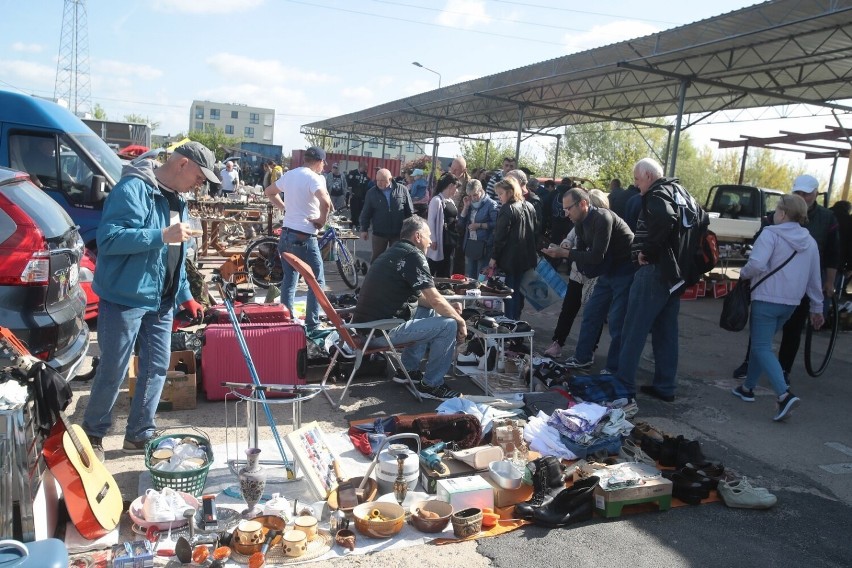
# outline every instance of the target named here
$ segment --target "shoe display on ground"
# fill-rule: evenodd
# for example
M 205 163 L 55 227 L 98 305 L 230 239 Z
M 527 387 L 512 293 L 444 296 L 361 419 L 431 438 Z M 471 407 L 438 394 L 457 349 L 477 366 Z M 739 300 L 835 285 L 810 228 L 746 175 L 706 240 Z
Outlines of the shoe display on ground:
M 774 421 L 780 421 L 786 419 L 798 405 L 800 403 L 800 399 L 788 390 L 783 399 L 777 402 L 777 410 L 776 414 L 773 418 Z
M 556 457 L 549 456 L 538 458 L 528 463 L 526 467 L 530 471 L 533 482 L 533 496 L 529 500 L 515 505 L 514 512 L 515 516 L 522 519 L 531 520 L 536 509 L 551 495 L 555 495 L 565 488 L 564 471 L 560 461 Z
M 649 396 L 656 398 L 665 402 L 674 402 L 676 396 L 672 395 L 668 395 L 661 392 L 655 387 L 652 385 L 641 385 L 640 388 L 640 392 Z
M 424 399 L 425 398 L 443 401 L 458 397 L 460 393 L 450 388 L 445 384 L 433 387 L 421 381 L 415 384 L 415 387 Z
M 558 342 L 554 341 L 544 352 L 543 354 L 548 357 L 553 358 L 557 358 L 561 357 L 562 353 L 562 346 Z
M 648 465 L 656 467 L 656 461 L 645 452 L 633 440 L 627 439 L 623 442 L 620 452 L 619 450 L 619 456 L 623 461 L 630 462 L 644 463 Z
M 753 487 L 746 477 L 737 480 L 720 482 L 718 486 L 718 492 L 725 504 L 729 507 L 737 508 L 766 509 L 770 508 L 777 503 L 777 497 L 764 488 Z
M 423 375 L 422 371 L 418 370 L 406 370 L 412 381 L 416 384 L 422 381 Z M 392 381 L 398 384 L 406 384 L 408 381 L 405 376 L 398 372 L 392 377 Z
M 663 471 L 662 476 L 672 482 L 672 495 L 685 503 L 694 505 L 699 504 L 704 499 L 708 498 L 710 492 L 703 483 L 693 478 L 688 477 L 679 471 Z
M 747 377 L 748 371 L 748 361 L 745 361 L 738 367 L 733 371 L 732 376 L 735 379 L 739 380 L 743 380 Z
M 571 355 L 563 364 L 567 367 L 572 368 L 585 369 L 589 368 L 593 365 L 593 361 L 589 361 L 585 362 L 580 361 L 575 357 Z
M 102 463 L 105 461 L 105 457 L 104 450 L 101 437 L 89 436 L 89 441 L 93 451 L 97 459 Z
M 592 476 L 575 482 L 572 487 L 564 489 L 555 494 L 551 493 L 540 506 L 534 509 L 532 520 L 535 525 L 554 528 L 567 526 L 592 519 L 594 509 L 594 490 L 601 479 L 596 476 Z
M 741 385 L 731 390 L 732 394 L 747 402 L 754 402 L 755 398 L 753 390 L 748 390 L 746 389 Z

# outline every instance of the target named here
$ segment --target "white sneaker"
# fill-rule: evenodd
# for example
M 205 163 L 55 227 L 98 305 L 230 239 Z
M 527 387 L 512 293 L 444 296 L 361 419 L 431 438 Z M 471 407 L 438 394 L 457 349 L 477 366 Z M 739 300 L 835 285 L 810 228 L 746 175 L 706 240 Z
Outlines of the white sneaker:
M 184 512 L 187 510 L 193 509 L 185 500 L 181 494 L 166 486 L 161 492 L 161 496 L 167 503 L 171 512 L 173 513 L 175 521 L 183 519 Z
M 753 487 L 745 476 L 741 479 L 733 481 L 723 481 L 718 484 L 718 493 L 728 507 L 759 509 L 769 509 L 777 503 L 777 497 L 764 488 Z
M 177 520 L 172 510 L 169 502 L 164 495 L 153 489 L 146 490 L 146 493 L 142 508 L 143 515 L 146 521 L 159 523 L 166 522 Z

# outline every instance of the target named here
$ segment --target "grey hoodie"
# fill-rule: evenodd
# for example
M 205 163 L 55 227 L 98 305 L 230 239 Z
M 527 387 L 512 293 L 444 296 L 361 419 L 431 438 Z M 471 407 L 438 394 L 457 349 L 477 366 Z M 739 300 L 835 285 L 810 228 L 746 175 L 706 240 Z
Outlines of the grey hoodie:
M 754 284 L 788 259 L 794 251 L 798 252 L 787 265 L 767 279 L 752 291 L 752 300 L 758 300 L 772 303 L 798 306 L 805 294 L 810 298 L 810 313 L 821 313 L 823 301 L 819 254 L 816 242 L 805 227 L 793 222 L 785 222 L 780 224 L 764 227 L 756 241 L 747 263 L 740 271 L 741 278 L 750 280 Z

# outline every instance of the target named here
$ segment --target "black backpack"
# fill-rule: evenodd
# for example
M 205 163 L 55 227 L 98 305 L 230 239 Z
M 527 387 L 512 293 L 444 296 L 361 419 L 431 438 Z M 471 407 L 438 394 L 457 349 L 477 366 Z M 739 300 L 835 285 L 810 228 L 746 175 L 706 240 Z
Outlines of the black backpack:
M 674 205 L 678 211 L 678 242 L 675 251 L 680 272 L 686 286 L 691 286 L 699 281 L 703 276 L 717 265 L 719 258 L 718 244 L 716 234 L 709 229 L 709 215 L 686 190 L 674 179 L 671 183 Z

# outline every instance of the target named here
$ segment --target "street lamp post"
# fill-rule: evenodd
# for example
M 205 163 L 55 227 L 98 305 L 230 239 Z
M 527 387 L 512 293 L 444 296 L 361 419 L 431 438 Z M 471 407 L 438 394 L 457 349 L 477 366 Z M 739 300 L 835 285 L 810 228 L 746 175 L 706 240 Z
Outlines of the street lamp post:
M 438 138 L 438 119 L 436 119 L 435 132 L 435 137 L 433 147 L 433 151 L 431 171 L 432 187 L 437 183 L 436 173 Z M 419 63 L 416 61 L 411 64 L 435 74 L 438 76 L 438 87 L 441 88 L 441 82 L 442 78 L 440 73 Z

